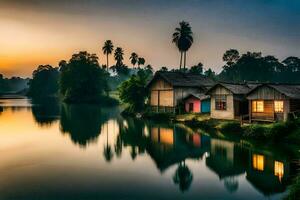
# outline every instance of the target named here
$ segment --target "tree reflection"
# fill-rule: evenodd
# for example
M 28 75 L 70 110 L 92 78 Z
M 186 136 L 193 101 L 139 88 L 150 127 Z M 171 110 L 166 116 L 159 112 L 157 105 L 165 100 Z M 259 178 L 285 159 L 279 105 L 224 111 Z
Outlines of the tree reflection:
M 104 149 L 103 153 L 106 161 L 109 162 L 111 161 L 113 157 L 113 153 L 111 145 L 108 144 L 108 124 L 106 124 L 106 145 L 104 145 Z M 104 128 L 105 130 L 105 127 Z
M 192 172 L 190 170 L 186 165 L 184 160 L 183 162 L 180 162 L 177 169 L 176 170 L 174 175 L 173 178 L 174 183 L 179 185 L 179 187 L 180 191 L 184 192 L 188 190 L 192 182 L 193 178 Z
M 123 143 L 122 145 L 122 140 L 119 134 L 116 139 L 116 142 L 114 146 L 115 153 L 118 158 L 120 158 L 122 154 L 123 146 L 122 147 Z
M 38 125 L 43 126 L 50 126 L 55 122 L 59 120 L 60 110 L 60 108 L 59 103 L 57 98 L 41 98 L 37 99 L 36 98 L 32 99 L 32 101 L 33 106 L 32 109 L 32 113 L 35 121 Z
M 238 189 L 239 184 L 237 179 L 236 178 L 232 176 L 233 177 L 226 177 L 224 180 L 224 185 L 228 192 L 229 191 L 231 193 L 233 193 L 237 191 Z
M 140 120 L 136 120 L 131 118 L 128 118 L 122 122 L 119 122 L 119 128 L 120 132 L 115 145 L 116 149 L 121 152 L 123 150 L 121 149 L 122 143 L 125 147 L 128 146 L 130 147 L 130 155 L 133 161 L 137 156 L 139 154 L 140 154 L 144 153 L 147 145 L 147 139 L 145 135 L 143 134 L 144 132 L 145 123 L 144 122 Z
M 62 104 L 61 109 L 61 119 L 60 123 L 61 127 L 61 131 L 70 135 L 71 139 L 75 144 L 79 144 L 80 146 L 84 147 L 88 144 L 96 139 L 100 134 L 101 130 L 101 126 L 108 120 L 108 116 L 106 113 L 102 112 L 100 107 L 96 105 L 72 105 Z

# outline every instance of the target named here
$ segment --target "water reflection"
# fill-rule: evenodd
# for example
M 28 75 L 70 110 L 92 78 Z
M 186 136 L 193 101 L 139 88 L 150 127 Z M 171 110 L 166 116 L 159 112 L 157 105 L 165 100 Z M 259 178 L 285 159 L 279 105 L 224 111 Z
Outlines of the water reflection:
M 162 173 L 172 166 L 177 166 L 172 179 L 182 192 L 187 191 L 192 184 L 194 171 L 191 170 L 185 160 L 201 160 L 205 157 L 205 163 L 207 167 L 217 175 L 228 192 L 233 193 L 237 191 L 239 187 L 238 177 L 243 174 L 246 174 L 246 179 L 258 190 L 265 195 L 269 195 L 285 191 L 291 176 L 289 168 L 294 167 L 286 159 L 276 158 L 271 154 L 266 154 L 234 142 L 212 138 L 206 135 L 191 132 L 179 125 L 147 122 L 130 118 L 124 119 L 111 114 L 115 112 L 111 109 L 106 110 L 98 106 L 92 105 L 70 105 L 62 104 L 60 108 L 56 107 L 51 104 L 46 104 L 51 106 L 47 108 L 43 107 L 34 107 L 32 111 L 36 121 L 42 124 L 49 124 L 58 118 L 51 118 L 60 112 L 60 125 L 62 133 L 69 134 L 72 141 L 82 147 L 86 147 L 98 138 L 101 132 L 104 134 L 105 140 L 103 147 L 103 158 L 110 163 L 114 156 L 121 159 L 123 148 L 129 148 L 130 156 L 133 161 L 140 155 L 148 154 L 156 165 L 157 169 Z M 108 120 L 112 118 L 118 127 L 118 133 L 113 144 L 108 143 L 111 131 L 108 125 Z
M 148 188 L 143 188 L 137 183 L 141 193 L 148 191 L 150 187 L 157 188 L 164 187 L 170 196 L 176 191 L 186 194 L 197 194 L 205 199 L 209 198 L 215 193 L 221 195 L 214 197 L 229 199 L 242 191 L 251 194 L 248 199 L 255 198 L 264 199 L 277 194 L 281 194 L 286 190 L 297 170 L 295 163 L 291 162 L 292 154 L 284 148 L 271 148 L 261 149 L 243 142 L 235 142 L 211 137 L 207 134 L 196 132 L 189 128 L 179 124 L 157 123 L 129 118 L 121 118 L 118 108 L 104 108 L 94 105 L 70 105 L 45 102 L 41 104 L 33 100 L 32 114 L 33 118 L 38 125 L 47 129 L 60 130 L 59 136 L 69 135 L 64 140 L 72 141 L 72 148 L 68 149 L 76 152 L 71 156 L 78 159 L 78 163 L 85 163 L 86 159 L 77 156 L 82 154 L 82 147 L 86 150 L 91 149 L 96 145 L 96 156 L 91 158 L 91 164 L 94 168 L 94 162 L 104 162 L 97 165 L 102 168 L 93 169 L 90 165 L 81 167 L 73 172 L 71 165 L 66 172 L 72 177 L 80 176 L 80 180 L 89 178 L 76 174 L 87 167 L 91 172 L 92 176 L 103 173 L 112 187 L 101 185 L 107 190 L 115 190 L 115 184 L 122 181 L 124 189 L 123 194 L 127 194 L 131 184 L 140 182 L 146 184 L 151 180 L 153 185 L 149 184 Z M 96 189 L 95 193 L 99 192 L 99 185 L 93 185 Z M 85 182 L 86 185 L 97 183 L 93 182 Z M 155 165 L 144 164 L 148 161 Z M 45 180 L 50 177 L 43 174 Z M 60 170 L 60 166 L 52 171 Z M 126 177 L 128 172 L 127 180 L 119 177 Z M 132 190 L 138 193 L 136 187 Z M 88 156 L 92 153 L 85 151 Z M 106 168 L 105 163 L 109 163 Z M 134 168 L 135 164 L 139 167 Z M 192 197 L 196 199 L 197 195 Z
M 32 113 L 36 122 L 41 126 L 50 126 L 55 122 L 59 120 L 60 112 L 60 105 L 58 100 L 56 99 L 58 98 L 47 98 L 45 99 L 34 99 L 33 98 L 32 103 L 34 105 L 32 108 Z
M 89 143 L 94 141 L 98 137 L 101 132 L 101 128 L 104 123 L 108 120 L 108 115 L 102 112 L 100 106 L 90 105 L 73 105 L 61 104 L 61 114 L 60 127 L 63 134 L 69 134 L 71 139 L 75 144 L 79 144 L 82 147 L 86 147 Z
M 188 190 L 191 184 L 193 179 L 193 175 L 191 171 L 185 163 L 185 161 L 179 163 L 174 175 L 173 179 L 174 183 L 179 185 L 179 187 L 180 191 L 184 192 L 184 191 Z

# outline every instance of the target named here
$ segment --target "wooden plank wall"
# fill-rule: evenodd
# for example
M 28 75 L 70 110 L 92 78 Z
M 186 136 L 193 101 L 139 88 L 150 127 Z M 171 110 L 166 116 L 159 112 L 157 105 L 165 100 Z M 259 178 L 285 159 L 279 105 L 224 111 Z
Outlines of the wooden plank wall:
M 232 93 L 227 89 L 219 86 L 220 87 L 216 87 L 211 93 L 211 117 L 217 119 L 234 119 L 234 98 Z M 217 95 L 226 95 L 227 107 L 227 109 L 225 110 L 216 110 L 215 105 L 215 96 Z
M 300 98 L 299 100 L 295 99 L 291 100 L 290 101 L 290 111 L 292 112 L 296 111 L 300 111 Z
M 266 120 L 274 120 L 274 105 L 273 100 L 265 100 L 264 103 L 264 112 L 252 112 L 252 111 L 251 109 L 252 116 L 251 116 L 253 120 L 257 119 Z M 252 102 L 251 100 L 251 104 L 252 106 Z
M 153 106 L 158 106 L 173 107 L 174 105 L 174 100 L 173 102 L 174 96 L 173 87 L 168 83 L 162 79 L 157 79 L 157 80 L 153 82 L 150 88 L 150 105 Z
M 281 100 L 286 99 L 286 96 L 280 93 L 274 89 L 267 86 L 263 86 L 257 89 L 247 96 L 247 99 L 252 100 L 264 99 L 265 100 Z

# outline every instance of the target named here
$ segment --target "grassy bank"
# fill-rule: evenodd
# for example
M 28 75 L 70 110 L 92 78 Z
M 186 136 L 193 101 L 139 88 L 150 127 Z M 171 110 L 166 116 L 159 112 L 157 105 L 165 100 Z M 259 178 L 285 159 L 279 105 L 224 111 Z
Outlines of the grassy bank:
M 211 119 L 209 115 L 201 114 L 185 114 L 183 115 L 177 115 L 172 119 L 175 121 L 184 123 L 189 126 L 196 128 L 200 128 L 208 132 L 213 133 L 219 133 L 228 136 L 244 139 L 261 141 L 262 142 L 286 142 L 295 144 L 300 145 L 300 119 L 292 120 L 285 122 L 281 122 L 265 124 L 255 124 L 241 125 L 239 121 L 229 120 L 221 120 Z

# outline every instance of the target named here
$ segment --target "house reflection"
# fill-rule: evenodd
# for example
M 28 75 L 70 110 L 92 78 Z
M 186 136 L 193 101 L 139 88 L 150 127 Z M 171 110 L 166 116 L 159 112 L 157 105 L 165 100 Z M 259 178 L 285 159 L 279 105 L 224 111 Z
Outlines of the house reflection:
M 179 187 L 180 191 L 184 192 L 189 189 L 193 179 L 193 175 L 192 172 L 187 165 L 185 161 L 188 159 L 193 159 L 197 160 L 202 158 L 205 152 L 209 149 L 210 141 L 209 137 L 198 134 L 188 133 L 183 129 L 174 125 L 170 126 L 160 125 L 152 126 L 150 128 L 150 141 L 147 147 L 147 151 L 155 163 L 160 172 L 163 172 L 167 169 L 172 166 L 177 165 L 177 168 L 174 174 L 173 179 L 174 183 Z
M 283 152 L 270 153 L 268 150 L 258 150 L 254 147 L 249 145 L 210 137 L 203 134 L 196 133 L 181 126 L 172 124 L 163 124 L 153 123 L 141 120 L 136 120 L 128 119 L 119 121 L 119 128 L 120 132 L 116 140 L 115 151 L 121 153 L 123 147 L 129 147 L 132 159 L 141 154 L 147 153 L 152 159 L 160 173 L 163 173 L 172 166 L 177 166 L 173 174 L 173 182 L 178 186 L 180 191 L 187 191 L 191 185 L 193 180 L 193 174 L 188 165 L 188 160 L 200 160 L 204 158 L 206 166 L 219 177 L 220 183 L 221 181 L 228 192 L 233 193 L 239 189 L 239 183 L 240 175 L 245 175 L 247 181 L 263 194 L 268 195 L 283 192 L 290 183 L 292 177 L 296 172 L 295 164 L 289 163 L 290 158 L 280 157 L 276 155 L 290 155 Z
M 238 190 L 239 184 L 237 178 L 241 174 L 245 173 L 246 169 L 247 157 L 247 152 L 242 148 L 238 145 L 233 142 L 217 139 L 211 139 L 211 144 L 210 153 L 208 157 L 206 157 L 206 163 L 207 167 L 217 174 L 220 180 L 224 181 L 224 185 L 227 190 L 232 193 Z
M 275 157 L 274 155 L 265 153 L 265 154 L 258 153 L 255 151 L 249 150 L 250 159 L 249 163 L 249 167 L 247 169 L 247 174 L 246 178 L 254 187 L 260 191 L 265 195 L 269 195 L 285 191 L 287 186 L 290 184 L 292 178 L 295 174 L 296 168 L 295 164 L 291 163 L 287 159 Z
M 206 163 L 207 167 L 217 174 L 222 182 L 223 181 L 226 188 L 229 192 L 235 192 L 238 188 L 237 176 L 246 173 L 246 179 L 260 192 L 265 195 L 272 195 L 272 194 L 284 192 L 291 181 L 293 176 L 296 175 L 297 170 L 297 166 L 289 161 L 289 159 L 285 158 L 276 157 L 272 154 L 267 152 L 259 152 L 253 148 L 244 146 L 239 143 L 236 143 L 224 140 L 216 139 L 211 139 L 211 146 L 209 155 L 206 159 Z
M 213 171 L 219 176 L 220 180 L 221 180 L 227 177 L 233 177 L 245 173 L 246 169 L 247 153 L 244 149 L 237 145 L 233 142 L 217 139 L 211 139 L 211 144 L 210 153 L 208 157 L 206 159 L 206 163 L 207 167 Z
M 147 151 L 151 157 L 154 161 L 158 169 L 162 172 L 171 166 L 179 163 L 187 159 L 201 159 L 208 148 L 206 145 L 209 145 L 209 137 L 200 135 L 189 135 L 182 129 L 174 125 L 172 126 L 165 126 L 162 125 L 158 126 L 152 126 L 150 129 L 150 141 L 147 147 Z

